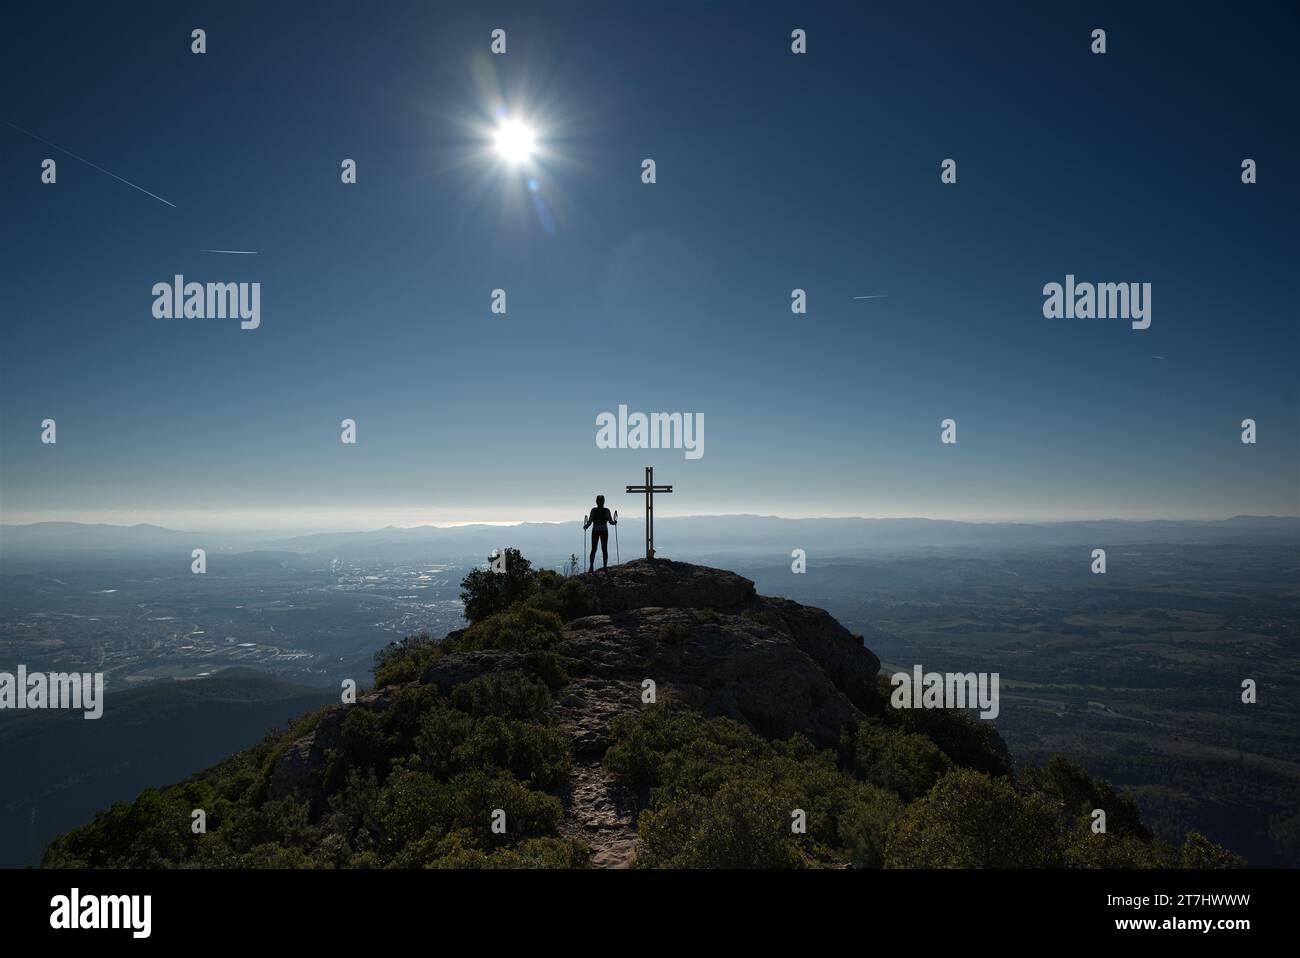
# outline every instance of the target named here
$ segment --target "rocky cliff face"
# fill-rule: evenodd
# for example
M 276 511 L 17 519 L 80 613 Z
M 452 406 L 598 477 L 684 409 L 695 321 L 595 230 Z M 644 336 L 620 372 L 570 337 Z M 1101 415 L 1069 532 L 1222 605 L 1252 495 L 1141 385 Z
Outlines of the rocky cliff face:
M 821 746 L 836 743 L 842 727 L 882 708 L 875 689 L 879 659 L 826 612 L 783 599 L 758 596 L 751 581 L 728 571 L 659 559 L 653 562 L 639 560 L 581 577 L 599 599 L 601 613 L 566 622 L 557 652 L 563 657 L 569 681 L 554 692 L 554 717 L 571 741 L 574 762 L 562 798 L 566 817 L 561 832 L 589 843 L 597 866 L 626 867 L 635 858 L 635 816 L 641 797 L 613 784 L 600 762 L 609 743 L 610 723 L 619 714 L 640 709 L 650 681 L 658 702 L 682 701 L 708 714 L 731 717 L 772 738 L 800 732 Z M 321 772 L 348 707 L 338 706 L 327 712 L 312 733 L 292 744 L 272 771 L 269 798 L 319 796 Z M 485 650 L 447 654 L 426 670 L 417 684 L 434 685 L 443 693 L 488 672 L 526 668 L 525 655 L 513 651 Z M 352 708 L 384 709 L 398 685 L 362 697 Z

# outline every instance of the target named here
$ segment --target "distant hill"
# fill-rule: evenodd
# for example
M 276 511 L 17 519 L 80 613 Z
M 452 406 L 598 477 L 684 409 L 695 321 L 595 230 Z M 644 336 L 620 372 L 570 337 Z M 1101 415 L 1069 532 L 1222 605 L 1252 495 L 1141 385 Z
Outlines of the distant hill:
M 0 557 L 14 557 L 30 554 L 94 552 L 112 552 L 124 555 L 136 555 L 181 550 L 187 554 L 195 546 L 191 544 L 203 538 L 193 533 L 169 529 L 150 524 L 120 525 L 67 522 L 42 522 L 28 525 L 0 525 Z
M 788 555 L 792 548 L 814 545 L 819 555 L 860 556 L 889 552 L 934 549 L 968 550 L 1146 543 L 1204 544 L 1278 540 L 1300 541 L 1300 518 L 1240 516 L 1222 520 L 1097 520 L 1049 523 L 981 523 L 915 518 L 788 518 L 738 515 L 656 519 L 656 539 L 665 557 L 690 559 Z M 323 533 L 267 540 L 175 531 L 147 525 L 123 526 L 46 523 L 0 526 L 0 559 L 16 561 L 25 557 L 113 551 L 125 555 L 153 552 L 179 552 L 186 556 L 199 543 L 211 551 L 229 546 L 236 550 L 309 553 L 346 559 L 441 560 L 485 555 L 507 543 L 549 562 L 583 548 L 579 521 L 568 523 L 524 523 L 506 527 L 489 525 L 394 527 L 362 532 Z M 619 530 L 629 557 L 637 555 L 643 536 L 639 511 L 633 503 L 620 519 Z
M 79 712 L 29 711 L 0 713 L 0 857 L 0 866 L 32 865 L 39 861 L 41 851 L 52 837 L 114 801 L 129 800 L 147 785 L 175 780 L 204 767 L 224 755 L 255 743 L 274 727 L 338 697 L 335 693 L 287 684 L 256 670 L 232 668 L 206 679 L 187 681 L 162 680 L 136 689 L 110 693 L 102 719 L 86 721 Z

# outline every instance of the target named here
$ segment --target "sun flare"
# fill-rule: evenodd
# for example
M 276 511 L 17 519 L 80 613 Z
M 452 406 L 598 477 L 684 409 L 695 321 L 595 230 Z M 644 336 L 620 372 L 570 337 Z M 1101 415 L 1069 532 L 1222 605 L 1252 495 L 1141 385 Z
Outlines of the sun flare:
M 527 161 L 531 156 L 535 147 L 535 137 L 531 128 L 518 120 L 505 121 L 497 130 L 495 143 L 498 154 L 509 164 L 518 165 Z

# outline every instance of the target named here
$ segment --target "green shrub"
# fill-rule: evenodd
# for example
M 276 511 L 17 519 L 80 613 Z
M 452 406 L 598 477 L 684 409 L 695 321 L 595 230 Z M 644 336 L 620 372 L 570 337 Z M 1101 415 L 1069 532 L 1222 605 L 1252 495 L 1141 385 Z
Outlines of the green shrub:
M 905 801 L 911 801 L 925 794 L 951 766 L 951 762 L 933 741 L 922 735 L 887 726 L 870 718 L 843 732 L 841 744 L 841 753 L 845 765 L 856 777 L 896 793 Z
M 494 716 L 488 716 L 476 722 L 470 736 L 453 752 L 452 761 L 459 769 L 498 769 L 509 772 L 518 779 L 540 788 L 553 788 L 563 783 L 567 776 L 570 764 L 568 739 L 560 732 L 537 724 L 507 720 Z
M 769 743 L 738 722 L 721 718 L 707 719 L 694 712 L 657 705 L 616 719 L 612 725 L 613 741 L 605 756 L 605 766 L 620 784 L 650 789 L 650 807 L 640 815 L 641 865 L 671 867 L 783 867 L 842 863 L 877 867 L 882 860 L 887 826 L 899 808 L 897 797 L 873 785 L 855 780 L 839 769 L 833 751 L 816 749 L 803 735 Z M 793 810 L 803 809 L 807 833 L 795 834 L 791 829 Z M 753 854 L 754 861 L 742 866 L 744 856 Z
M 563 623 L 554 612 L 522 607 L 506 612 L 498 613 L 474 624 L 461 635 L 457 643 L 459 651 L 496 649 L 526 652 L 551 650 L 560 640 Z
M 308 805 L 289 799 L 281 799 L 253 807 L 244 806 L 237 809 L 221 829 L 221 835 L 234 851 L 243 853 L 264 845 L 300 847 L 310 845 L 317 836 L 317 831 L 310 823 Z
M 839 805 L 835 807 L 834 821 L 836 832 L 836 846 L 847 851 L 849 863 L 858 868 L 883 868 L 889 827 L 901 810 L 902 804 L 894 794 L 866 783 L 854 783 L 854 787 L 845 789 Z
M 329 812 L 322 825 L 326 832 L 340 835 L 354 851 L 359 853 L 372 849 L 380 832 L 378 815 L 381 790 L 380 783 L 372 770 L 363 775 L 354 769 L 348 776 L 342 788 L 329 796 L 328 801 Z
M 461 832 L 456 844 L 486 852 L 518 844 L 530 838 L 552 837 L 562 815 L 559 799 L 531 790 L 507 774 L 477 770 L 459 775 L 447 782 L 439 782 L 426 773 L 403 769 L 395 771 L 380 800 L 380 857 L 396 867 L 418 867 L 429 864 L 450 850 L 442 843 L 452 832 Z M 505 834 L 494 834 L 491 830 L 493 812 L 499 808 L 505 812 Z
M 730 757 L 739 761 L 764 753 L 765 743 L 744 726 L 731 720 L 719 718 L 707 720 L 692 710 L 671 710 L 661 703 L 641 711 L 616 717 L 611 724 L 612 743 L 604 756 L 604 766 L 622 783 L 636 788 L 663 784 L 671 764 L 681 775 L 684 764 L 689 761 L 696 775 L 721 774 L 719 767 L 707 767 Z
M 475 723 L 469 714 L 453 709 L 438 709 L 427 714 L 422 721 L 421 729 L 415 740 L 414 747 L 417 767 L 444 781 L 461 769 L 457 750 L 469 739 Z
M 885 723 L 908 732 L 920 734 L 932 740 L 955 765 L 983 772 L 993 776 L 1011 775 L 1013 769 L 1013 762 L 1008 749 L 991 722 L 975 718 L 968 711 L 942 708 L 920 708 L 902 709 L 887 707 L 884 716 Z M 888 678 L 880 677 L 880 692 L 888 703 L 891 690 Z
M 373 670 L 376 690 L 391 685 L 417 681 L 426 669 L 445 652 L 440 643 L 424 632 L 406 637 L 399 642 L 391 643 L 376 653 Z
M 484 674 L 452 690 L 450 701 L 453 707 L 477 718 L 490 715 L 510 719 L 538 721 L 547 716 L 551 703 L 549 691 L 545 683 L 526 677 L 517 671 Z
M 1197 831 L 1189 831 L 1186 835 L 1181 851 L 1180 866 L 1186 869 L 1234 869 L 1247 867 L 1247 860 L 1214 843 Z
M 885 867 L 966 868 L 1048 868 L 1064 866 L 1067 830 L 1054 802 L 1037 792 L 1020 793 L 1008 777 L 994 777 L 967 768 L 954 768 L 924 797 L 908 806 L 891 825 L 885 851 Z
M 551 690 L 556 690 L 570 681 L 562 657 L 553 651 L 534 651 L 526 654 L 524 659 L 526 668 L 544 683 Z
M 475 847 L 465 831 L 450 833 L 432 847 L 431 853 L 423 864 L 426 868 L 449 869 L 577 869 L 590 867 L 591 851 L 584 843 L 573 839 L 543 838 L 528 839 L 515 846 L 485 851 Z
M 534 594 L 538 587 L 538 574 L 516 548 L 506 548 L 505 552 L 504 572 L 498 573 L 490 569 L 475 568 L 462 580 L 460 597 L 464 605 L 464 615 L 469 622 L 475 623 L 505 611 L 517 602 L 521 602 Z
M 641 844 L 637 867 L 700 868 L 798 868 L 813 864 L 802 846 L 801 836 L 791 833 L 791 811 L 798 801 L 793 789 L 750 782 L 728 782 L 711 795 L 674 792 L 663 796 L 640 816 L 639 829 Z
M 381 782 L 387 777 L 391 764 L 391 742 L 385 731 L 382 716 L 375 710 L 367 708 L 351 708 L 347 712 L 340 726 L 340 741 L 328 757 L 322 780 L 327 791 L 333 791 L 340 786 L 354 769 L 360 772 L 375 771 Z
M 1093 809 L 1105 810 L 1107 833 L 1114 836 L 1133 836 L 1144 842 L 1151 842 L 1152 834 L 1142 822 L 1139 808 L 1134 800 L 1103 780 L 1091 777 L 1083 769 L 1059 755 L 1052 755 L 1042 768 L 1030 764 L 1020 771 L 1019 781 L 1058 800 L 1067 816 L 1086 819 L 1090 823 Z
M 536 592 L 524 601 L 525 606 L 539 610 L 552 612 L 565 622 L 586 616 L 598 614 L 600 610 L 598 598 L 583 582 L 574 577 L 564 577 L 550 570 L 542 570 L 538 576 Z
M 184 860 L 192 850 L 190 842 L 190 808 L 179 800 L 171 799 L 153 788 L 144 790 L 133 802 L 119 802 L 96 814 L 93 822 L 55 839 L 48 848 L 43 860 L 44 867 L 142 868 L 163 867 Z
M 1093 832 L 1088 822 L 1079 820 L 1068 838 L 1065 850 L 1065 865 L 1071 868 L 1090 868 L 1163 869 L 1178 867 L 1178 856 L 1176 851 L 1162 842 L 1146 842 L 1132 836 Z
M 254 847 L 238 859 L 236 867 L 254 869 L 307 869 L 319 867 L 316 861 L 299 848 L 289 848 L 270 843 Z

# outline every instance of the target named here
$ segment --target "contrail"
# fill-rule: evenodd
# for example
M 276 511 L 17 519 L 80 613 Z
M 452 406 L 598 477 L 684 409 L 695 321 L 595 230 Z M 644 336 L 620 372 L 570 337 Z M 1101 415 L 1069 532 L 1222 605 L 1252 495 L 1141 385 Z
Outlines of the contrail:
M 201 249 L 197 252 L 244 255 L 258 255 L 258 251 L 229 250 L 219 249 Z
M 854 296 L 853 299 L 857 300 L 877 298 L 888 298 L 886 294 L 876 294 L 872 295 Z
M 109 171 L 74 153 L 59 146 L 11 122 L 5 121 L 8 125 L 22 133 L 76 159 L 92 168 L 113 178 L 173 208 L 177 208 L 176 205 Z

